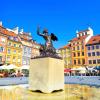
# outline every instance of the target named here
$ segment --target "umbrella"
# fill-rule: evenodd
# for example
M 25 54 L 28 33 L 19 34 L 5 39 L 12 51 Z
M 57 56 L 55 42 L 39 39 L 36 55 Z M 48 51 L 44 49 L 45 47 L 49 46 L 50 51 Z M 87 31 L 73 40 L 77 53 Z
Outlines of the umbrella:
M 12 64 L 9 65 L 4 68 L 7 69 L 13 69 L 17 68 L 17 66 Z
M 86 71 L 86 68 L 82 67 L 80 67 L 75 70 L 81 70 L 84 71 L 82 70 Z
M 5 65 L 1 66 L 0 67 L 1 71 L 2 69 L 6 69 L 7 66 Z
M 24 65 L 19 68 L 21 69 L 29 69 L 29 66 L 28 65 Z
M 64 73 L 69 72 L 71 72 L 71 69 L 64 69 Z

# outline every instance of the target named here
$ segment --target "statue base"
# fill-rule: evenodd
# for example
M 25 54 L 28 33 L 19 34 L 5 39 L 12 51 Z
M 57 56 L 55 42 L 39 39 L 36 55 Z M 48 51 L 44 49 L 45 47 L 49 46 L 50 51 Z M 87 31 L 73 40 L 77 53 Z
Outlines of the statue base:
M 29 80 L 29 89 L 33 91 L 39 90 L 40 91 L 44 93 L 50 93 L 56 90 L 63 90 L 64 88 L 64 64 L 63 60 L 55 58 L 47 57 L 43 57 L 45 58 L 41 58 L 31 59 L 30 63 L 30 67 Z

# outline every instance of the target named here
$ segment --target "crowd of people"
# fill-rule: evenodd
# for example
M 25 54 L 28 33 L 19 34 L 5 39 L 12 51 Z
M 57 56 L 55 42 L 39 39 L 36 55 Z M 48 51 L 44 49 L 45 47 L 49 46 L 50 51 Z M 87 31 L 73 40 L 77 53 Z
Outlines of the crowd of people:
M 6 77 L 20 77 L 24 76 L 24 73 L 23 72 L 19 70 L 15 72 L 16 71 L 10 72 L 12 71 L 2 70 L 4 71 L 0 71 L 0 76 L 1 78 Z

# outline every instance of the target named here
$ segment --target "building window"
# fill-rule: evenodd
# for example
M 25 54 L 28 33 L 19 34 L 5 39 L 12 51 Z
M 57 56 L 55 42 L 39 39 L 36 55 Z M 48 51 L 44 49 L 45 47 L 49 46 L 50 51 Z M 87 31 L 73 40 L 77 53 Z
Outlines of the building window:
M 91 55 L 91 53 L 88 53 L 89 58 Z
M 8 46 L 11 46 L 11 42 L 10 43 L 9 41 Z
M 96 52 L 96 55 L 99 56 L 100 54 L 100 52 Z
M 83 31 L 82 36 L 84 36 L 84 32 Z
M 88 50 L 90 50 L 90 46 L 88 46 Z
M 89 64 L 92 64 L 92 60 L 89 60 Z
M 2 62 L 2 56 L 0 56 L 0 62 Z
M 83 51 L 84 47 L 82 44 L 82 49 Z
M 100 59 L 97 59 L 97 63 L 100 64 Z
M 9 49 L 8 49 L 7 53 L 8 51 L 8 53 L 9 55 L 11 50 Z
M 76 55 L 74 52 L 73 54 L 74 58 Z
M 13 56 L 13 62 L 16 62 L 16 58 L 17 57 Z
M 10 56 L 7 56 L 7 61 L 10 61 Z
M 81 64 L 80 59 L 78 59 L 78 64 Z
M 96 60 L 93 60 L 93 64 L 96 64 Z
M 74 60 L 74 64 L 76 65 L 76 60 Z
M 78 56 L 80 56 L 80 53 L 78 53 Z
M 94 46 L 92 46 L 92 50 L 94 50 Z
M 16 50 L 12 51 L 15 53 L 13 54 L 16 54 Z
M 6 39 L 2 37 L 1 40 L 2 43 L 5 43 L 6 41 Z
M 14 47 L 16 47 L 16 44 L 14 44 Z
M 4 47 L 0 47 L 0 52 L 4 52 Z
M 85 32 L 85 35 L 87 35 L 87 32 Z
M 22 52 L 19 50 L 18 53 L 19 54 Z
M 95 52 L 92 52 L 92 56 L 95 56 Z
M 19 48 L 21 48 L 21 45 L 19 45 Z
M 99 45 L 96 45 L 96 49 L 99 49 Z
M 82 56 L 84 56 L 84 52 L 82 52 Z
M 80 50 L 79 46 L 77 46 L 77 50 Z
M 85 59 L 82 59 L 82 64 L 85 64 Z
M 73 47 L 74 52 L 75 51 L 75 47 Z

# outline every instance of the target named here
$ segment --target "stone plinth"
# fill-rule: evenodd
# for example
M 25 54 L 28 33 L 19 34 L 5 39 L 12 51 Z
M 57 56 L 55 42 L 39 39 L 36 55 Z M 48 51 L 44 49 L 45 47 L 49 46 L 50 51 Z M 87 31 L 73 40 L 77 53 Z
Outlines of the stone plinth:
M 43 58 L 31 59 L 30 64 L 29 80 L 29 89 L 33 91 L 40 90 L 42 92 L 46 93 L 50 93 L 54 91 L 55 90 L 63 90 L 64 88 L 64 64 L 63 60 L 49 57 L 45 57 Z

